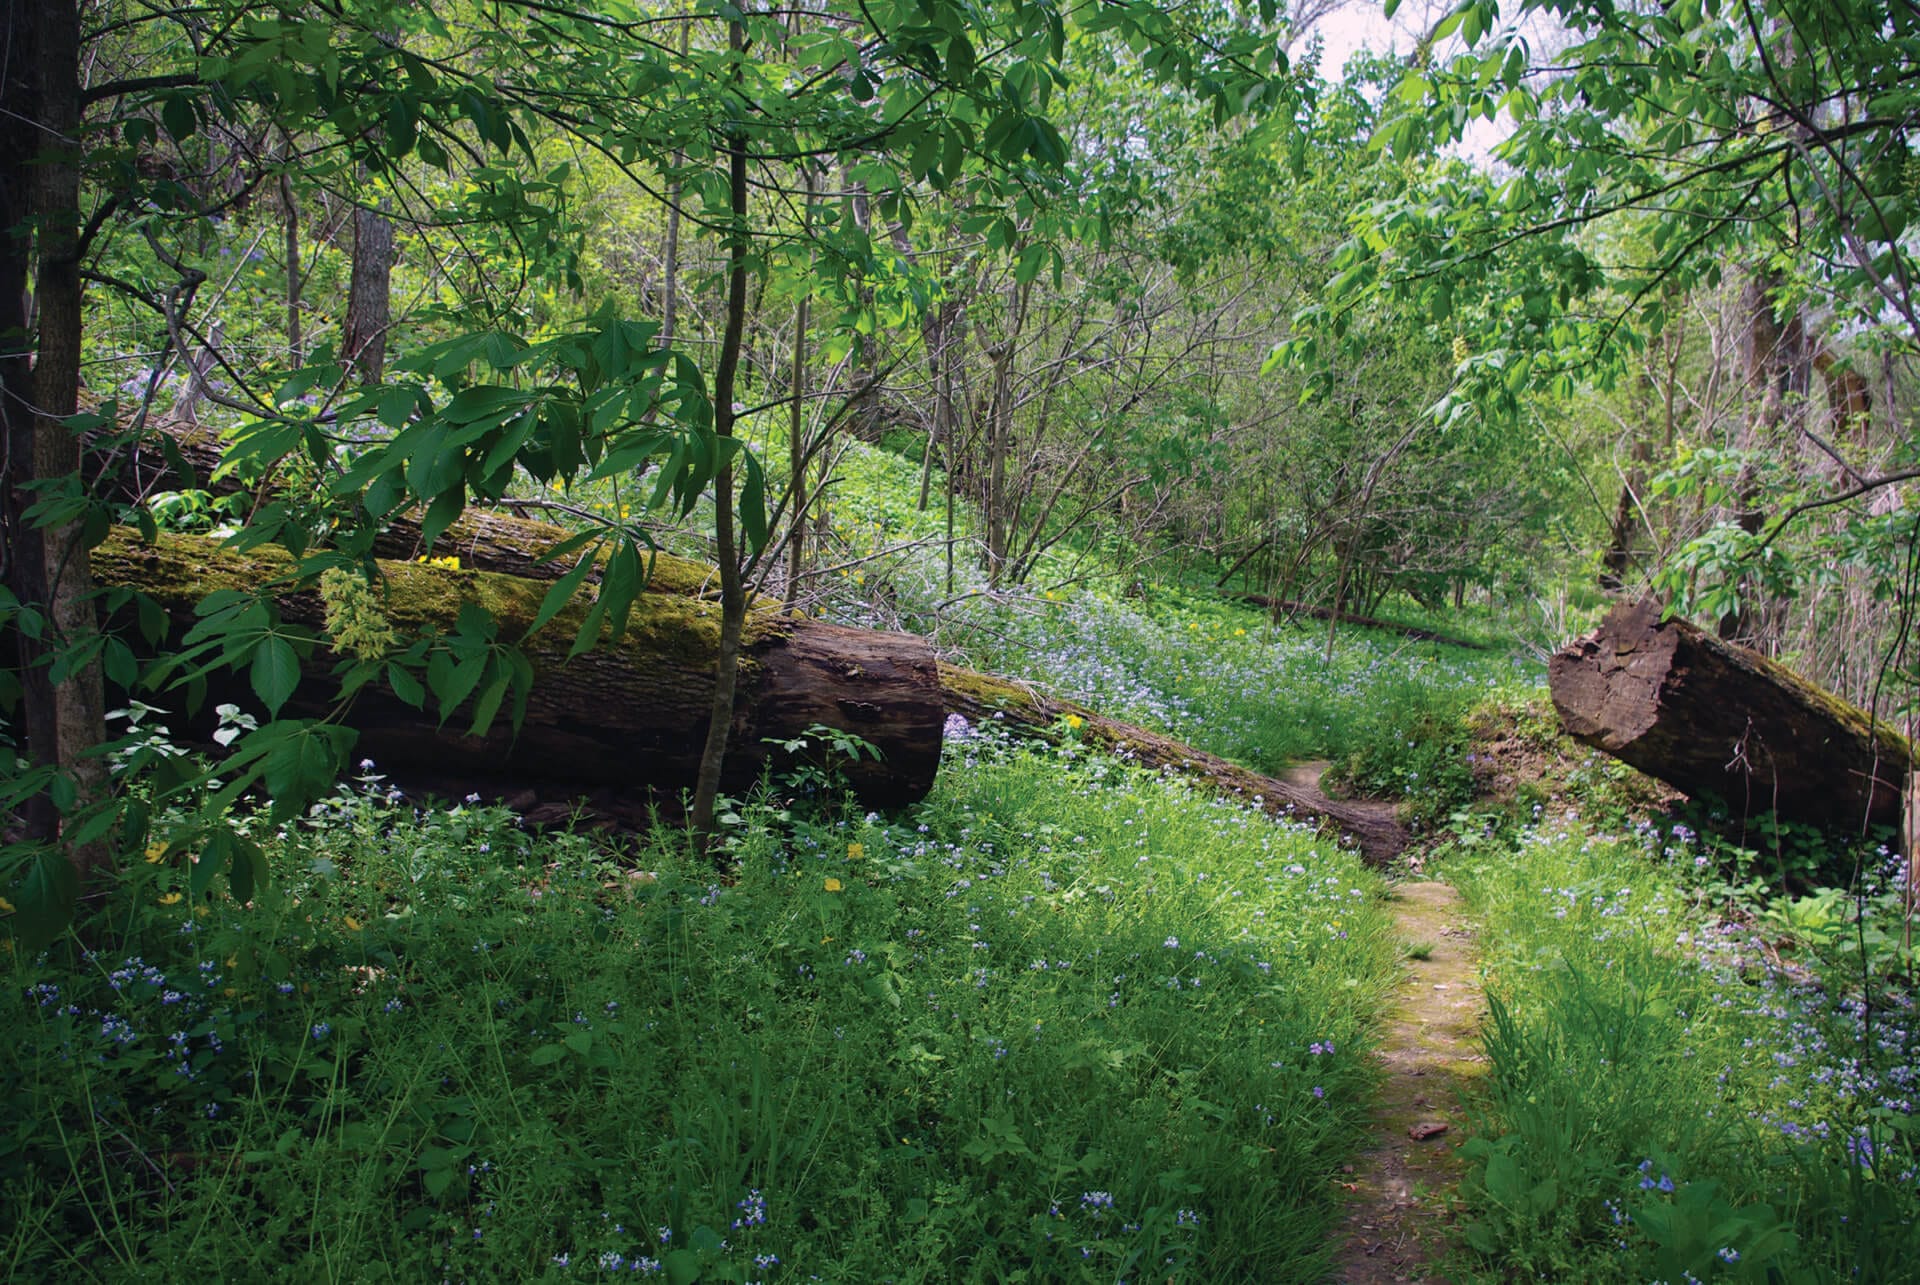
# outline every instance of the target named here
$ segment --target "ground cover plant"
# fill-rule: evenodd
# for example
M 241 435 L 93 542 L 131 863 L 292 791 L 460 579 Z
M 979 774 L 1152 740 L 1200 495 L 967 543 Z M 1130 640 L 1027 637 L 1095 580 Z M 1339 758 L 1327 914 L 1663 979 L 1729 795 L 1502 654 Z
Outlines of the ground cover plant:
M 285 1271 L 310 1279 L 591 1279 L 615 1273 L 689 1280 L 1315 1279 L 1324 1270 L 1333 1173 L 1367 1111 L 1369 1020 L 1396 950 L 1371 874 L 1312 834 L 1109 760 L 1018 748 L 958 728 L 940 789 L 907 817 L 788 813 L 768 797 L 731 813 L 738 876 L 720 878 L 675 830 L 623 850 L 569 835 L 534 838 L 477 801 L 420 812 L 367 774 L 285 835 L 259 830 L 279 876 L 254 909 L 189 894 L 185 859 L 155 854 L 113 910 L 122 934 L 97 954 L 68 939 L 42 960 L 12 963 L 0 1156 L 9 1211 L 0 1256 L 10 1278 L 191 1280 Z
M 1910 980 L 1911 959 L 1884 930 L 1897 922 L 1897 899 L 1874 882 L 1897 877 L 1902 861 L 1881 849 L 1862 886 L 1863 918 L 1845 893 L 1826 893 L 1818 933 L 1791 932 L 1798 902 L 1783 896 L 1758 913 L 1720 873 L 1717 849 L 1683 826 L 1616 827 L 1613 835 L 1550 807 L 1509 849 L 1458 855 L 1442 867 L 1482 917 L 1490 1012 L 1485 1039 L 1490 1065 L 1467 1197 L 1467 1279 L 1817 1281 L 1906 1279 L 1920 1244 L 1920 1140 L 1913 1125 L 1920 1053 Z

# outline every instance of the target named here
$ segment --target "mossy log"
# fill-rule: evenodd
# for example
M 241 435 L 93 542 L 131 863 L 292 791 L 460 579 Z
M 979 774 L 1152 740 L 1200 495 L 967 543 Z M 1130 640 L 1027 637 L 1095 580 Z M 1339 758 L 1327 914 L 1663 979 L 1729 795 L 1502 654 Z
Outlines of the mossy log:
M 525 805 L 567 806 L 584 794 L 592 811 L 616 822 L 641 822 L 655 803 L 671 809 L 683 789 L 691 788 L 710 713 L 719 606 L 685 593 L 643 593 L 623 638 L 571 659 L 566 657 L 587 606 L 579 601 L 533 637 L 524 636 L 549 586 L 538 581 L 492 572 L 382 561 L 382 610 L 401 632 L 453 628 L 463 602 L 478 602 L 498 621 L 501 638 L 519 641 L 535 672 L 524 722 L 516 737 L 503 718 L 486 736 L 467 736 L 459 713 L 445 723 L 407 705 L 378 683 L 358 693 L 346 720 L 361 732 L 358 750 L 404 785 L 495 794 Z M 783 615 L 763 606 L 749 614 L 740 695 L 723 785 L 732 791 L 748 788 L 777 751 L 770 743 L 800 737 L 816 723 L 853 732 L 878 747 L 883 757 L 846 765 L 849 786 L 868 807 L 897 807 L 925 796 L 935 779 L 946 712 L 931 648 L 917 637 L 848 628 Z M 119 528 L 93 554 L 94 575 L 103 585 L 136 588 L 151 596 L 184 629 L 197 603 L 215 589 L 270 584 L 289 575 L 293 563 L 275 549 L 237 554 L 206 538 L 165 534 L 153 546 Z M 296 713 L 317 713 L 337 698 L 336 657 L 321 646 L 306 663 Z M 283 620 L 321 630 L 325 613 L 317 592 L 299 591 L 276 596 Z
M 1037 692 L 1023 684 L 941 663 L 937 680 L 942 709 L 978 721 L 994 719 L 1017 735 L 1052 739 L 1068 714 L 1082 720 L 1081 736 L 1089 744 L 1152 766 L 1177 769 L 1228 795 L 1257 801 L 1269 812 L 1316 821 L 1352 838 L 1369 859 L 1384 865 L 1407 846 L 1408 836 L 1385 807 L 1327 799 L 1316 791 L 1269 778 L 1168 737 Z M 862 709 L 863 697 L 810 677 L 808 665 L 850 687 L 877 676 L 859 656 L 863 632 L 778 616 L 764 604 L 749 625 L 750 641 L 767 629 L 780 636 L 778 651 L 795 659 L 799 681 L 762 666 L 763 641 L 749 646 L 749 687 L 742 697 L 742 717 L 752 724 L 747 737 L 786 736 L 813 723 L 848 727 L 892 753 L 892 747 L 867 731 L 886 711 Z M 418 522 L 402 514 L 378 540 L 395 602 L 407 599 L 418 585 L 498 585 L 511 576 L 536 581 L 555 579 L 568 569 L 541 556 L 572 533 L 561 527 L 474 508 L 461 516 L 430 552 L 421 546 Z M 666 681 L 685 689 L 680 705 L 704 704 L 711 691 L 712 646 L 717 639 L 716 573 L 702 563 L 660 554 L 643 605 L 646 619 L 663 622 L 691 616 L 703 626 L 698 644 L 678 648 Z M 165 425 L 148 441 L 113 458 L 94 456 L 116 493 L 127 499 L 183 484 L 157 443 L 159 434 L 203 486 L 221 460 L 216 436 L 193 426 Z M 642 724 L 653 707 L 643 700 L 628 708 L 618 683 L 597 716 L 610 722 L 604 738 L 620 739 L 649 763 L 672 759 L 669 749 L 679 737 L 688 761 L 704 736 L 705 717 L 681 708 L 667 727 Z M 545 770 L 517 776 L 527 757 L 523 746 L 490 768 L 487 779 L 514 783 L 502 795 L 523 804 L 531 794 L 548 810 L 564 807 L 584 790 L 595 813 L 624 821 L 637 805 L 589 776 L 573 781 Z M 380 742 L 403 754 L 413 781 L 436 762 L 439 745 L 466 740 L 428 727 L 428 718 L 385 695 Z M 471 753 L 454 761 L 433 782 L 447 790 L 479 788 Z M 939 727 L 913 748 L 912 779 L 931 781 L 939 750 Z M 743 751 L 730 765 L 730 781 L 751 775 L 765 754 L 757 739 L 748 747 L 738 726 L 731 741 Z M 562 616 L 545 631 L 551 646 L 564 650 L 578 616 Z M 515 588 L 523 623 L 531 618 L 545 586 Z M 453 571 L 406 561 L 428 552 L 459 557 L 463 570 Z M 138 584 L 148 574 L 138 567 L 109 573 L 109 583 Z M 866 795 L 874 804 L 918 795 L 890 786 Z M 621 659 L 601 657 L 591 668 L 619 673 Z M 882 669 L 902 664 L 888 643 L 882 650 Z M 801 703 L 785 717 L 770 708 L 790 697 Z M 317 623 L 320 604 L 309 595 L 304 618 Z M 536 693 L 563 667 L 547 662 Z M 830 709 L 805 694 L 835 691 Z M 915 702 L 910 713 L 924 720 L 924 708 Z
M 1268 813 L 1322 825 L 1353 842 L 1370 862 L 1384 866 L 1405 849 L 1410 839 L 1388 806 L 1329 799 L 1315 790 L 1267 777 L 1162 734 L 1100 715 L 1082 705 L 1049 697 L 1024 684 L 944 664 L 938 667 L 946 708 L 975 722 L 1002 726 L 1017 735 L 1057 740 L 1073 719 L 1079 724 L 1071 730 L 1084 744 L 1149 767 L 1171 769 L 1199 781 L 1222 794 L 1256 803 Z
M 1857 829 L 1864 823 L 1898 824 L 1908 773 L 1914 765 L 1912 745 L 1890 727 L 1776 662 L 1707 634 L 1684 620 L 1661 621 L 1659 606 L 1645 601 L 1616 606 L 1594 632 L 1563 647 L 1549 662 L 1551 698 L 1569 734 L 1691 795 L 1712 794 L 1748 816 L 1773 810 L 1782 818 Z

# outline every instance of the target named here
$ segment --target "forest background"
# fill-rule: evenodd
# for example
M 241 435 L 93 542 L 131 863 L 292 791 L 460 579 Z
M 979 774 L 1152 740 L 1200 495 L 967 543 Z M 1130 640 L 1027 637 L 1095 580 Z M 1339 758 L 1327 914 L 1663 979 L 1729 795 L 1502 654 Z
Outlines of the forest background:
M 721 791 L 741 648 L 756 594 L 799 616 L 925 635 L 935 647 L 1269 771 L 1324 756 L 1352 789 L 1394 796 L 1486 918 L 1495 997 L 1465 1253 L 1491 1277 L 1795 1279 L 1902 1270 L 1915 1237 L 1910 874 L 1880 840 L 1653 820 L 1641 786 L 1597 760 L 1480 812 L 1484 743 L 1551 743 L 1537 662 L 1618 596 L 1647 594 L 1910 731 L 1920 527 L 1913 505 L 1920 10 L 1907 0 L 1479 0 L 1383 6 L 1398 35 L 1335 65 L 1319 35 L 1371 7 L 1347 4 L 884 0 L 783 4 L 16 1 L 0 47 L 0 371 L 5 434 L 0 913 L 23 1037 L 4 1054 L 22 1090 L 0 1136 L 9 1212 L 0 1254 L 14 1272 L 513 1276 L 622 1269 L 689 1279 L 768 1279 L 805 1261 L 842 1277 L 1117 1279 L 1151 1262 L 1176 1279 L 1323 1277 L 1338 1173 L 1368 1115 L 1380 1014 L 1396 970 L 1434 943 L 1394 943 L 1382 883 L 1346 851 L 1092 752 L 1064 717 L 1040 751 L 955 723 L 934 795 L 898 816 L 851 806 L 836 790 L 859 739 L 812 728 L 797 767 L 733 798 Z M 451 731 L 520 727 L 536 675 L 523 645 L 476 601 L 427 629 L 397 626 L 396 584 L 478 585 L 447 531 L 471 513 L 504 509 L 565 527 L 533 620 L 577 656 L 637 628 L 665 552 L 709 566 L 714 716 L 665 823 L 618 842 L 528 826 L 496 801 L 410 798 L 360 755 L 353 715 L 376 691 Z M 187 620 L 93 569 L 180 538 L 218 541 L 276 573 L 212 588 Z M 1386 617 L 1484 647 L 1349 632 L 1343 617 Z M 303 593 L 326 602 L 323 624 L 284 612 Z M 375 557 L 404 528 L 409 566 Z
M 733 646 L 748 587 L 818 612 L 843 572 L 832 499 L 837 444 L 860 439 L 919 459 L 918 509 L 946 513 L 945 561 L 981 563 L 993 593 L 1062 587 L 1080 574 L 1062 551 L 1362 615 L 1394 597 L 1522 610 L 1543 643 L 1569 630 L 1592 585 L 1644 588 L 1852 698 L 1898 712 L 1910 522 L 1900 502 L 1913 319 L 1906 220 L 1914 195 L 1904 5 L 1866 5 L 1847 19 L 1793 5 L 1631 7 L 1438 5 L 1403 50 L 1323 68 L 1314 24 L 1337 6 L 1159 9 L 1149 6 L 666 11 L 356 5 L 211 9 L 15 6 L 9 34 L 9 166 L 9 332 L 33 337 L 7 360 L 10 620 L 25 648 L 11 695 L 34 759 L 11 760 L 9 801 L 44 838 L 64 813 L 78 868 L 109 862 L 112 832 L 142 832 L 104 790 L 102 679 L 135 680 L 134 649 L 95 628 L 85 552 L 116 519 L 238 525 L 237 546 L 284 545 L 304 578 L 360 569 L 380 524 L 416 505 L 428 544 L 472 501 L 535 504 L 588 525 L 569 593 L 596 552 L 610 567 L 593 625 L 624 620 L 647 549 L 676 542 L 717 562 Z M 76 432 L 138 436 L 163 419 L 221 426 L 235 477 L 297 462 L 306 485 L 253 504 L 172 498 L 120 512 L 85 480 Z M 442 643 L 452 661 L 404 651 L 383 679 L 452 707 L 478 694 L 477 726 L 525 696 L 524 675 L 474 620 Z M 269 717 L 288 699 L 308 638 L 278 625 L 270 605 L 220 602 L 194 640 L 249 673 Z M 352 757 L 336 723 L 271 719 L 238 741 L 238 762 L 291 798 L 317 796 Z M 43 853 L 15 889 L 36 905 L 70 904 L 78 885 Z M 707 825 L 725 725 L 717 719 L 693 807 Z

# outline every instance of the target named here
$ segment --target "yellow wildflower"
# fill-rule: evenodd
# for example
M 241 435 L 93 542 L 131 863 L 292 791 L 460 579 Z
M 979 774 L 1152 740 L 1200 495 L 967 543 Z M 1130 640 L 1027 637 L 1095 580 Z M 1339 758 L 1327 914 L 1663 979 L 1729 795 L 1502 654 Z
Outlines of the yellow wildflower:
M 170 906 L 179 903 L 182 899 L 182 894 L 176 891 L 165 895 L 158 898 L 158 904 L 165 906 Z
M 858 842 L 850 842 L 847 847 L 847 857 L 851 860 L 857 860 L 864 857 L 864 845 Z
M 4 897 L 0 897 L 0 913 L 15 913 L 16 907 Z
M 1065 722 L 1070 729 L 1077 730 L 1084 725 L 1084 719 L 1077 715 L 1069 713 L 1065 717 Z
M 343 916 L 343 925 L 347 930 L 356 932 L 361 929 L 361 924 L 353 916 Z
M 830 876 L 825 878 L 824 883 L 824 890 L 831 893 L 841 891 L 844 886 L 840 880 Z
M 149 863 L 158 863 L 166 854 L 168 846 L 164 841 L 155 841 L 147 846 L 145 853 L 145 860 Z

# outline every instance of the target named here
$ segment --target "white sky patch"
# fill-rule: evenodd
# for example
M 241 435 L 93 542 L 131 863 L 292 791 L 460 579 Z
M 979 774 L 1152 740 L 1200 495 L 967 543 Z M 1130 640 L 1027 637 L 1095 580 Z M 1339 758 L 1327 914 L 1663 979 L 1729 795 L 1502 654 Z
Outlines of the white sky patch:
M 1455 0 L 1403 0 L 1391 21 L 1384 16 L 1382 0 L 1346 0 L 1340 7 L 1318 19 L 1308 30 L 1323 39 L 1322 75 L 1330 81 L 1338 81 L 1349 58 L 1363 49 L 1378 54 L 1410 55 L 1433 26 L 1455 7 Z M 1510 133 L 1510 124 L 1503 119 L 1495 122 L 1473 121 L 1456 153 L 1469 160 L 1489 164 L 1493 147 Z M 1457 37 L 1440 43 L 1439 49 L 1443 58 L 1460 46 Z M 1311 7 L 1311 0 L 1304 4 L 1295 3 L 1295 9 Z M 1296 48 L 1304 47 L 1304 38 Z

